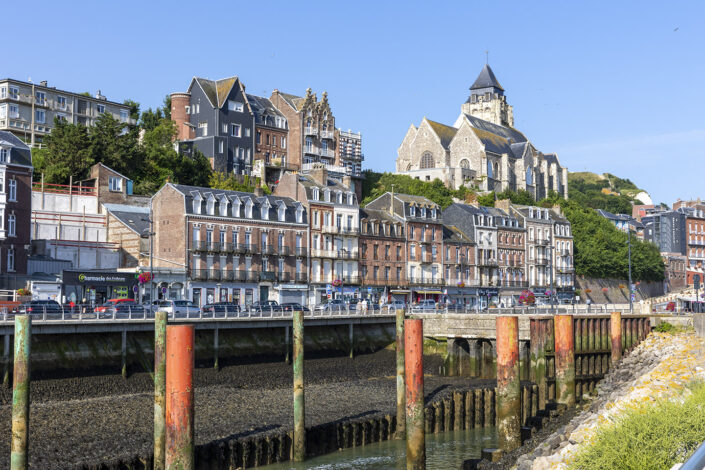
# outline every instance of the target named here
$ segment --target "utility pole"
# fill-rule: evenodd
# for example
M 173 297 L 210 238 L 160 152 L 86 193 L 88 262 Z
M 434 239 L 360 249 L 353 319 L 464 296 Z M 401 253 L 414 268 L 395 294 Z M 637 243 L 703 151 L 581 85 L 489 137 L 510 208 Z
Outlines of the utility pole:
M 631 231 L 628 227 L 628 271 L 629 295 L 630 313 L 634 312 L 633 311 L 633 290 L 632 286 L 631 257 Z

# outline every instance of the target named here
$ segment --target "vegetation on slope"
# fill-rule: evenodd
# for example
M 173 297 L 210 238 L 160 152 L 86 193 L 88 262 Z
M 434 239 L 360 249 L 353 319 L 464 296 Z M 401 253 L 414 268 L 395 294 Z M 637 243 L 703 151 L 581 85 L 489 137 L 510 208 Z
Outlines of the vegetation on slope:
M 582 205 L 596 209 L 602 209 L 614 213 L 632 215 L 632 204 L 642 204 L 635 196 L 642 191 L 632 182 L 628 179 L 623 179 L 607 173 L 600 175 L 588 172 L 571 172 L 568 176 L 569 199 L 577 201 Z M 602 189 L 605 189 L 617 194 L 604 194 Z

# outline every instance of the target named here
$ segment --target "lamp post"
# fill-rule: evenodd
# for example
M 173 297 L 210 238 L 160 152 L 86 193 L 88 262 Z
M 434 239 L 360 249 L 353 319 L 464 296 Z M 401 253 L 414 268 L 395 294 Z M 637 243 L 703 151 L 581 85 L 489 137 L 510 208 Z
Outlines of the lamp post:
M 628 226 L 628 271 L 629 295 L 630 313 L 634 312 L 633 311 L 633 293 L 632 284 L 631 261 L 631 231 Z
M 150 314 L 153 312 L 153 289 L 154 285 L 153 264 L 153 235 L 154 237 L 153 224 L 152 212 L 151 199 L 150 201 L 150 216 L 147 218 L 142 218 L 143 221 L 149 222 L 149 230 L 148 234 L 149 238 L 149 256 L 150 284 L 149 310 Z

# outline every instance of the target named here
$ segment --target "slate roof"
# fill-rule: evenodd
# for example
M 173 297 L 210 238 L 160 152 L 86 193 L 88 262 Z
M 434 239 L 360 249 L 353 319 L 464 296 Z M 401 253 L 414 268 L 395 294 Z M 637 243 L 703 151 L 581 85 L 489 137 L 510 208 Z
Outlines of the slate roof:
M 286 205 L 284 223 L 296 223 L 296 208 L 300 205 L 303 209 L 303 223 L 307 223 L 305 207 L 298 202 L 288 197 L 267 195 L 258 197 L 253 193 L 238 191 L 223 190 L 203 187 L 199 187 L 168 183 L 178 191 L 183 194 L 186 200 L 186 214 L 194 214 L 192 201 L 195 194 L 199 194 L 204 200 L 207 199 L 209 194 L 213 194 L 217 201 L 221 195 L 225 195 L 231 200 L 236 197 L 243 201 L 248 198 L 252 200 L 253 204 L 253 218 L 248 220 L 260 220 L 260 207 L 268 199 L 270 207 L 269 222 L 279 222 L 277 216 L 277 211 L 280 201 Z M 201 213 L 200 215 L 208 216 L 207 214 Z M 216 215 L 219 213 L 216 208 Z
M 426 119 L 430 126 L 439 138 L 443 147 L 447 149 L 450 143 L 457 132 L 458 129 L 454 127 L 445 125 L 428 119 Z
M 215 108 L 221 108 L 224 104 L 227 97 L 238 78 L 237 76 L 227 78 L 218 80 L 213 80 L 197 77 L 193 78 L 201 87 L 208 98 L 211 104 Z
M 443 238 L 444 242 L 467 243 L 475 243 L 468 237 L 458 228 L 452 225 L 443 225 Z
M 550 164 L 554 164 L 558 165 L 559 164 L 558 159 L 556 154 L 541 154 L 546 161 Z
M 473 127 L 484 130 L 504 138 L 512 143 L 527 142 L 528 140 L 523 134 L 515 129 L 499 125 L 465 113 L 464 115 Z
M 298 180 L 304 187 L 309 201 L 313 200 L 313 188 L 319 188 L 320 192 L 319 197 L 321 198 L 316 202 L 325 202 L 324 197 L 323 190 L 327 188 L 334 194 L 338 191 L 344 194 L 352 194 L 353 196 L 354 205 L 358 203 L 357 198 L 353 190 L 343 184 L 338 180 L 328 177 L 325 186 L 313 179 L 311 175 L 299 173 L 298 175 Z M 331 199 L 328 203 L 333 204 L 338 204 L 332 196 Z M 347 205 L 344 201 L 343 205 Z
M 145 207 L 137 207 L 119 204 L 103 204 L 103 205 L 107 211 L 129 229 L 141 236 L 148 236 L 149 226 L 149 208 Z
M 421 196 L 411 195 L 398 193 L 394 193 L 394 197 L 404 202 L 409 204 L 414 203 L 418 205 L 425 205 L 428 207 L 434 207 L 440 208 L 440 206 L 431 200 L 425 197 Z
M 31 149 L 20 139 L 8 131 L 0 131 L 0 144 L 8 145 L 11 146 L 9 163 L 12 164 L 32 166 L 32 162 Z
M 385 221 L 392 223 L 403 223 L 403 220 L 395 215 L 390 214 L 389 211 L 374 209 L 364 208 L 360 208 L 360 219 L 376 220 Z
M 504 92 L 504 90 L 499 83 L 490 66 L 486 64 L 471 87 L 469 88 L 472 90 L 491 87 L 496 88 Z
M 273 104 L 269 99 L 255 95 L 250 94 L 246 94 L 248 100 L 255 115 L 256 121 L 258 123 L 262 123 L 262 116 L 266 114 L 279 116 L 280 117 L 285 117 Z
M 485 146 L 485 150 L 497 154 L 508 154 L 509 156 L 513 156 L 520 157 L 512 152 L 513 150 L 508 140 L 485 130 L 473 127 L 472 130 Z

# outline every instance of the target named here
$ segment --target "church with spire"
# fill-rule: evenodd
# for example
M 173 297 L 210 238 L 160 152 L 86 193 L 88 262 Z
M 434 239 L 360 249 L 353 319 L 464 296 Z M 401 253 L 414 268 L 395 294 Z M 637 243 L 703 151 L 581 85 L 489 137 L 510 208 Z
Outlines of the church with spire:
M 461 113 L 453 125 L 442 124 L 424 117 L 418 127 L 411 124 L 399 148 L 396 163 L 397 172 L 425 181 L 432 181 L 438 177 L 446 186 L 455 189 L 464 186 L 476 188 L 482 191 L 527 190 L 539 201 L 554 191 L 568 198 L 568 170 L 561 165 L 555 153 L 544 153 L 538 150 L 524 134 L 514 128 L 513 107 L 508 103 L 503 89 L 490 66 L 486 64 L 470 88 L 470 96 L 461 106 Z

